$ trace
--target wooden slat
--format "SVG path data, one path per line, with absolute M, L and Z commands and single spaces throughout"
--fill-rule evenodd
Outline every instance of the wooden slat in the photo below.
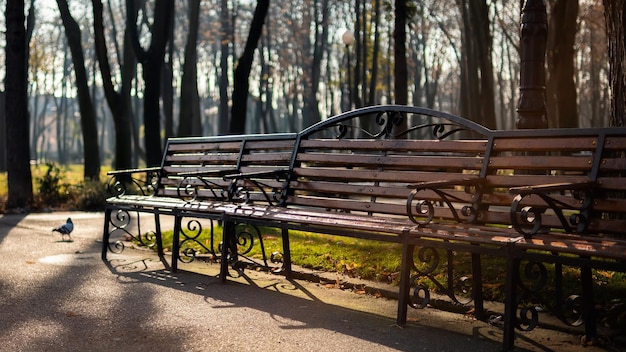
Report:
M 580 170 L 587 171 L 591 169 L 592 164 L 592 160 L 591 156 L 578 157 L 566 156 L 508 156 L 504 157 L 494 157 L 490 158 L 490 168 L 498 168 L 520 170 L 531 169 L 560 170 Z
M 568 151 L 595 151 L 598 139 L 597 137 L 561 137 L 547 136 L 541 137 L 540 136 L 529 138 L 496 138 L 494 142 L 494 151 L 499 152 L 503 151 L 526 152 L 559 151 L 557 152 Z
M 416 153 L 422 152 L 426 152 L 474 153 L 479 154 L 484 152 L 487 142 L 483 140 L 458 140 L 454 141 L 448 140 L 365 140 L 343 139 L 314 139 L 310 140 L 303 140 L 300 145 L 301 148 L 322 149 L 351 150 L 389 151 L 390 152 L 396 151 Z

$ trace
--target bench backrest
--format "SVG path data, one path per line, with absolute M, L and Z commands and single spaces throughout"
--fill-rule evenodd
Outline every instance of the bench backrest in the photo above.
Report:
M 453 128 L 433 125 L 437 112 L 430 110 L 414 108 L 387 106 L 360 109 L 328 119 L 301 132 L 299 138 L 293 161 L 292 177 L 284 203 L 291 207 L 306 207 L 354 213 L 383 214 L 407 220 L 406 201 L 411 190 L 406 186 L 418 182 L 458 178 L 480 171 L 482 157 L 485 147 L 480 141 L 466 140 L 446 140 L 446 133 L 453 131 L 464 123 L 475 126 L 470 122 L 459 119 Z M 442 135 L 442 139 L 432 138 L 424 139 L 425 130 Z M 406 127 L 407 118 L 413 127 L 424 125 L 423 129 Z M 477 131 L 483 129 L 476 124 Z
M 377 106 L 353 111 L 330 118 L 302 131 L 298 136 L 291 166 L 292 175 L 282 202 L 285 206 L 330 209 L 342 212 L 356 212 L 406 217 L 408 212 L 440 221 L 511 226 L 511 207 L 520 192 L 512 192 L 510 188 L 569 183 L 577 186 L 553 188 L 546 197 L 524 196 L 519 202 L 516 219 L 523 213 L 528 220 L 542 218 L 539 227 L 560 231 L 599 234 L 623 234 L 626 227 L 626 183 L 624 177 L 626 166 L 626 128 L 608 128 L 493 131 L 459 117 L 428 109 L 399 106 Z M 424 182 L 438 185 L 424 190 L 413 196 L 407 186 Z M 407 207 L 408 197 L 414 197 L 415 202 Z M 523 225 L 532 228 L 534 224 Z
M 198 200 L 221 200 L 242 201 L 265 198 L 263 194 L 267 186 L 271 189 L 282 186 L 281 182 L 269 180 L 263 188 L 245 187 L 246 192 L 239 181 L 227 177 L 241 173 L 262 172 L 279 168 L 288 169 L 290 161 L 296 134 L 284 134 L 246 135 L 189 138 L 172 138 L 168 140 L 162 163 L 161 172 L 156 194 L 161 196 L 180 197 Z
M 428 216 L 430 221 L 451 221 L 508 226 L 512 223 L 512 208 L 521 233 L 531 235 L 549 229 L 570 233 L 611 234 L 623 235 L 626 231 L 626 188 L 625 169 L 626 133 L 625 129 L 601 128 L 587 129 L 569 129 L 530 131 L 494 131 L 482 142 L 486 149 L 481 153 L 483 166 L 476 175 L 465 179 L 476 178 L 484 182 L 466 182 L 466 187 L 456 183 L 437 185 L 426 185 L 412 196 L 411 210 L 422 223 Z M 446 203 L 437 202 L 443 195 L 450 201 Z

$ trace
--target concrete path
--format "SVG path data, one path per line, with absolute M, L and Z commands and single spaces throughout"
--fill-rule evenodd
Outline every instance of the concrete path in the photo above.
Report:
M 103 213 L 56 213 L 0 216 L 0 351 L 276 351 L 499 351 L 502 333 L 501 327 L 489 325 L 462 315 L 432 309 L 410 310 L 410 325 L 403 329 L 395 326 L 396 301 L 341 290 L 301 280 L 287 281 L 284 277 L 247 270 L 242 277 L 232 279 L 225 285 L 217 281 L 218 265 L 205 263 L 181 266 L 183 270 L 173 274 L 150 252 L 127 248 L 122 254 L 111 255 L 106 263 L 100 260 L 100 238 L 102 230 Z M 599 349 L 579 347 L 577 336 L 539 329 L 516 339 L 520 351 L 599 351 Z M 76 225 L 71 242 L 60 242 L 60 235 L 51 233 L 52 228 L 63 223 L 69 215 Z

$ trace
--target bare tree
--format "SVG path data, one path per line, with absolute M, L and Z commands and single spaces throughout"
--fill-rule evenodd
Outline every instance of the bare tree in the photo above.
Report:
M 490 30 L 489 7 L 486 0 L 460 0 L 463 25 L 462 38 L 463 43 L 462 60 L 462 77 L 461 96 L 463 100 L 462 105 L 462 115 L 491 128 L 496 128 L 494 93 L 494 83 L 493 68 L 491 59 L 492 51 L 492 39 Z
M 228 62 L 230 55 L 229 45 L 233 42 L 231 32 L 231 28 L 230 13 L 228 7 L 228 0 L 221 0 L 220 13 L 221 36 L 220 41 L 220 61 L 219 84 L 219 109 L 218 128 L 219 134 L 227 134 L 229 125 L 229 111 L 228 104 L 229 100 L 228 93 L 229 80 L 228 75 L 229 67 Z
M 104 31 L 103 16 L 103 6 L 101 0 L 92 0 L 94 19 L 94 25 L 95 47 L 100 68 L 105 96 L 113 117 L 115 132 L 115 155 L 114 166 L 119 169 L 127 169 L 132 167 L 131 118 L 131 108 L 130 99 L 131 83 L 135 73 L 135 59 L 130 48 L 129 36 L 127 32 L 124 36 L 124 49 L 122 54 L 116 49 L 118 60 L 121 64 L 120 70 L 121 74 L 121 83 L 119 93 L 115 90 Z
M 626 29 L 623 21 L 626 14 L 626 0 L 604 0 L 606 28 L 608 41 L 608 54 L 610 65 L 610 70 L 609 83 L 612 95 L 609 121 L 611 126 L 626 126 Z
M 394 16 L 395 20 L 394 33 L 394 80 L 395 102 L 397 104 L 408 104 L 408 77 L 406 51 L 406 33 L 407 11 L 407 0 L 395 0 Z
M 253 61 L 254 53 L 262 33 L 263 24 L 268 11 L 270 0 L 258 0 L 247 41 L 243 53 L 238 60 L 234 75 L 234 87 L 232 99 L 231 117 L 229 133 L 233 134 L 244 133 L 245 131 L 247 107 L 247 103 L 249 91 L 249 76 Z
M 10 209 L 27 207 L 33 200 L 32 177 L 30 166 L 29 139 L 29 123 L 23 123 L 29 120 L 27 97 L 28 42 L 25 27 L 24 0 L 7 0 L 5 12 L 6 24 L 6 45 L 5 49 L 6 71 L 5 88 L 6 100 L 12 103 L 5 104 L 6 122 L 7 163 L 8 179 L 8 198 L 6 207 Z
M 147 166 L 155 166 L 161 164 L 162 152 L 162 147 L 160 121 L 161 116 L 160 107 L 162 71 L 166 45 L 169 39 L 169 24 L 173 19 L 174 1 L 166 0 L 155 0 L 154 7 L 154 17 L 151 26 L 151 42 L 147 50 L 141 46 L 137 25 L 137 13 L 135 9 L 135 0 L 127 0 L 127 29 L 129 30 L 132 46 L 138 61 L 142 66 L 143 80 L 145 84 L 143 100 L 143 106 L 146 158 Z
M 77 23 L 71 15 L 66 0 L 56 0 L 61 16 L 72 57 L 80 111 L 80 120 L 83 137 L 84 179 L 98 180 L 100 171 L 100 155 L 98 141 L 98 136 L 96 114 L 90 94 L 81 41 L 81 31 Z
M 551 5 L 550 17 L 548 27 L 547 54 L 548 73 L 549 77 L 546 82 L 546 93 L 548 122 L 551 127 L 569 128 L 578 127 L 578 111 L 576 87 L 574 80 L 575 76 L 574 70 L 575 42 L 577 30 L 578 0 L 552 0 Z
M 200 118 L 200 111 L 197 81 L 197 44 L 199 21 L 200 0 L 189 0 L 189 30 L 185 52 L 185 57 L 181 87 L 180 112 L 178 136 L 202 135 L 202 128 Z

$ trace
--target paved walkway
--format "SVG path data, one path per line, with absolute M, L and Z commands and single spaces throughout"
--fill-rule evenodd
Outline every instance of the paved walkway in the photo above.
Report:
M 103 213 L 64 213 L 17 215 L 0 215 L 0 351 L 264 351 L 500 351 L 501 329 L 459 314 L 443 312 L 433 309 L 411 310 L 409 327 L 402 329 L 395 326 L 396 301 L 348 292 L 301 280 L 287 281 L 285 277 L 247 270 L 244 276 L 220 285 L 217 279 L 218 265 L 203 263 L 181 266 L 184 270 L 172 275 L 151 252 L 128 249 L 119 255 L 111 255 L 107 264 L 99 259 Z M 538 330 L 517 338 L 516 343 L 520 351 L 599 351 L 599 349 L 580 347 L 576 336 L 554 331 Z M 50 229 L 64 222 L 70 215 L 76 224 L 72 242 L 63 242 Z

